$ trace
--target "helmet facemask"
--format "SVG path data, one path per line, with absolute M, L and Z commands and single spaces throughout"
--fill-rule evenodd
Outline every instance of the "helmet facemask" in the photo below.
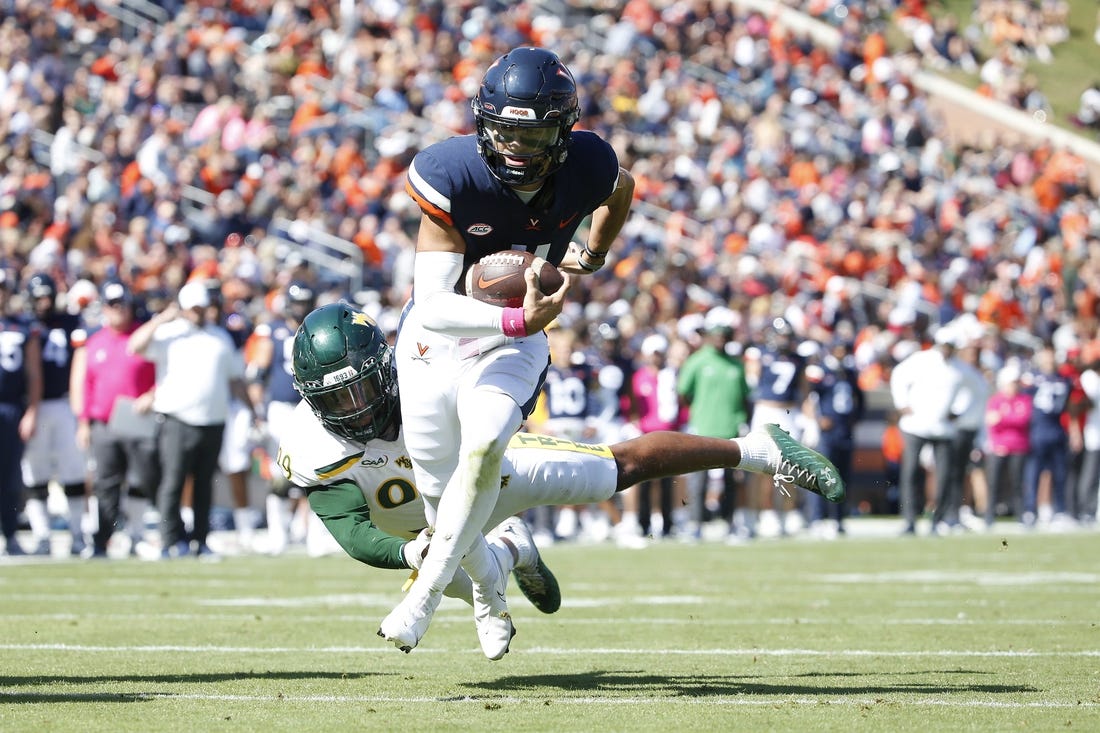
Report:
M 481 115 L 478 119 L 478 146 L 482 157 L 495 177 L 508 185 L 519 186 L 540 182 L 558 169 L 567 157 L 568 130 L 564 130 L 562 125 L 555 123 L 530 124 Z
M 393 352 L 383 333 L 369 316 L 343 303 L 335 303 L 318 308 L 307 315 L 295 334 L 293 350 L 294 386 L 320 422 L 332 433 L 349 440 L 362 443 L 378 438 L 385 440 L 396 440 L 400 425 L 398 389 Z
M 360 371 L 356 374 L 350 366 L 326 377 L 324 381 L 333 383 L 319 386 L 299 385 L 298 390 L 316 416 L 329 430 L 347 439 L 364 443 L 373 439 L 390 435 L 397 401 L 393 398 L 395 389 L 390 356 L 392 352 L 388 347 L 379 359 L 371 359 L 364 363 Z

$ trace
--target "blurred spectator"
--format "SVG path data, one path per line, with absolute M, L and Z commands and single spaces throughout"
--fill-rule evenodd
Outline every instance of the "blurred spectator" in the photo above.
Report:
M 864 394 L 858 383 L 858 375 L 854 365 L 852 343 L 839 338 L 830 344 L 819 363 L 806 365 L 807 382 L 812 392 L 819 437 L 816 448 L 836 466 L 844 482 L 850 486 L 853 472 L 856 424 L 863 419 L 865 407 Z M 811 527 L 826 536 L 845 533 L 844 522 L 848 515 L 847 499 L 834 504 L 815 494 L 807 498 L 808 516 Z M 834 523 L 830 526 L 824 526 L 824 519 Z
M 1024 500 L 1022 520 L 1028 526 L 1034 525 L 1041 512 L 1044 522 L 1049 522 L 1054 515 L 1064 519 L 1067 466 L 1069 451 L 1068 433 L 1063 419 L 1069 407 L 1069 398 L 1073 386 L 1070 380 L 1058 372 L 1053 347 L 1043 345 L 1033 356 L 1031 369 L 1024 375 L 1026 392 L 1031 395 L 1033 404 L 1028 455 L 1024 470 Z M 1037 506 L 1040 479 L 1043 474 L 1049 475 L 1051 493 L 1049 505 Z
M 0 269 L 0 371 L 0 482 L 0 525 L 6 541 L 4 553 L 11 556 L 27 554 L 16 538 L 19 516 L 23 502 L 23 485 L 20 463 L 24 445 L 35 433 L 42 390 L 41 348 L 37 326 L 24 322 L 8 313 L 13 284 L 5 271 Z
M 1084 389 L 1082 375 L 1089 365 L 1085 360 L 1093 358 L 1092 348 L 1084 350 L 1076 334 L 1068 346 L 1059 345 L 1055 356 L 1059 363 L 1057 372 L 1069 379 L 1072 386 L 1067 409 L 1063 416 L 1063 425 L 1067 432 L 1068 446 L 1065 511 L 1067 519 L 1072 522 L 1081 521 L 1080 490 L 1082 484 L 1086 452 L 1084 434 L 1092 401 Z M 1100 476 L 1096 482 L 1100 486 Z
M 249 504 L 248 479 L 252 468 L 253 424 L 258 413 L 235 395 L 231 400 L 218 458 L 218 467 L 228 483 L 232 508 L 233 525 L 236 532 L 238 549 L 247 550 L 251 548 L 257 518 Z M 253 329 L 252 321 L 238 307 L 236 296 L 248 294 L 236 292 L 232 282 L 224 284 L 215 277 L 206 281 L 210 304 L 206 317 L 208 323 L 219 325 L 229 334 L 236 351 L 236 358 L 244 364 L 244 347 Z
M 891 514 L 896 514 L 899 509 L 899 494 L 901 462 L 904 451 L 904 438 L 898 426 L 899 417 L 896 411 L 890 410 L 886 416 L 886 424 L 884 429 L 880 446 L 883 458 L 884 468 L 886 511 Z
M 741 358 L 730 353 L 736 315 L 728 309 L 719 307 L 708 312 L 703 324 L 703 341 L 697 350 L 687 357 L 678 375 L 677 390 L 683 403 L 689 410 L 686 430 L 692 434 L 730 439 L 747 434 L 750 419 L 749 390 L 745 366 Z M 730 539 L 748 536 L 753 530 L 748 520 L 735 527 L 732 514 L 737 508 L 733 472 L 725 470 L 692 474 L 687 477 L 689 521 L 686 534 L 688 538 L 698 540 L 702 535 L 702 525 L 710 512 L 730 522 Z
M 911 354 L 894 368 L 890 381 L 890 391 L 894 406 L 899 415 L 898 426 L 902 434 L 904 444 L 899 478 L 900 508 L 904 522 L 903 534 L 915 535 L 916 519 L 931 498 L 925 496 L 921 454 L 927 445 L 931 447 L 935 476 L 935 490 L 937 499 L 948 495 L 947 483 L 951 474 L 952 441 L 956 433 L 955 418 L 951 410 L 963 387 L 961 373 L 954 363 L 955 352 L 954 336 L 946 326 L 935 331 L 935 346 Z
M 21 463 L 24 483 L 28 494 L 25 510 L 35 544 L 33 555 L 51 555 L 51 531 L 47 509 L 49 483 L 54 480 L 62 487 L 68 503 L 68 525 L 71 536 L 70 553 L 79 556 L 86 547 L 83 524 L 86 506 L 86 458 L 84 448 L 76 443 L 77 422 L 70 399 L 70 388 L 73 352 L 84 345 L 86 333 L 79 316 L 60 309 L 58 300 L 59 292 L 54 278 L 43 272 L 36 272 L 27 279 L 25 291 L 41 342 L 42 378 L 42 398 L 35 433 L 26 443 Z
M 312 311 L 317 301 L 313 286 L 302 280 L 294 280 L 276 294 L 272 309 L 279 316 L 267 322 L 257 324 L 247 347 L 246 371 L 253 405 L 264 406 L 267 445 L 265 450 L 272 464 L 265 469 L 270 475 L 269 492 L 265 500 L 266 523 L 268 528 L 265 552 L 275 555 L 283 554 L 292 535 L 293 523 L 303 524 L 299 510 L 309 506 L 301 490 L 291 485 L 285 471 L 277 467 L 277 447 L 292 435 L 294 427 L 291 417 L 301 397 L 295 389 L 292 368 L 294 334 L 306 316 Z M 295 533 L 300 537 L 306 532 L 302 530 Z
M 1018 519 L 1022 518 L 1024 465 L 1030 448 L 1030 427 L 1033 401 L 1031 395 L 1021 391 L 1021 371 L 1017 365 L 1011 363 L 998 371 L 996 379 L 996 392 L 988 399 L 985 421 L 987 439 L 986 456 L 986 475 L 988 486 L 985 520 L 987 527 L 991 527 L 1000 512 L 1003 500 L 1008 512 Z
M 120 281 L 109 281 L 102 289 L 102 327 L 92 333 L 83 347 L 74 353 L 72 376 L 74 383 L 79 384 L 82 396 L 76 439 L 77 446 L 90 451 L 95 466 L 92 481 L 93 495 L 97 498 L 98 528 L 93 537 L 91 557 L 106 557 L 110 539 L 125 519 L 131 542 L 130 552 L 136 554 L 144 536 L 144 513 L 155 498 L 160 475 L 155 435 L 135 436 L 133 427 L 110 423 L 112 415 L 119 400 L 132 401 L 128 407 L 134 415 L 151 414 L 155 371 L 153 363 L 127 352 L 128 338 L 138 326 L 132 292 Z
M 809 392 L 805 372 L 807 354 L 800 347 L 793 324 L 783 316 L 772 318 L 761 330 L 761 344 L 745 354 L 752 390 L 750 398 L 752 404 L 751 429 L 762 429 L 765 424 L 776 423 L 797 440 L 801 441 L 807 425 L 803 408 Z M 780 512 L 775 511 L 778 489 L 769 476 L 753 475 L 747 477 L 753 496 L 752 505 L 758 512 L 758 531 L 783 534 L 796 528 L 788 527 L 787 517 L 802 517 L 791 513 L 796 498 L 788 492 L 782 492 Z M 804 342 L 807 346 L 818 347 L 815 342 Z
M 206 320 L 211 303 L 206 284 L 196 279 L 181 287 L 177 300 L 134 331 L 128 342 L 129 353 L 146 356 L 157 365 L 153 407 L 159 422 L 158 449 L 161 471 L 157 502 L 161 517 L 162 558 L 178 558 L 194 552 L 200 557 L 217 557 L 206 542 L 209 529 L 212 482 L 233 395 L 249 405 L 249 399 L 243 383 L 243 365 L 230 338 L 223 328 Z M 184 482 L 188 476 L 192 478 L 194 525 L 190 543 L 186 538 L 180 509 Z
M 631 379 L 631 400 L 633 423 L 640 433 L 680 429 L 683 416 L 676 387 L 678 372 L 675 353 L 670 364 L 670 344 L 665 336 L 655 333 L 645 337 L 639 349 L 640 362 Z M 674 479 L 670 477 L 639 484 L 636 488 L 638 530 L 642 536 L 671 537 L 674 527 L 673 509 Z
M 1078 110 L 1071 118 L 1072 122 L 1079 127 L 1088 128 L 1094 131 L 1100 131 L 1100 81 L 1095 81 L 1083 91 L 1079 99 Z
M 938 496 L 932 518 L 934 532 L 941 532 L 961 527 L 963 501 L 968 470 L 972 462 L 971 456 L 977 436 L 985 424 L 986 404 L 992 390 L 986 377 L 979 367 L 977 343 L 961 322 L 952 322 L 943 328 L 950 329 L 956 350 L 954 365 L 959 371 L 962 381 L 956 403 L 952 405 L 952 414 L 956 415 L 955 430 L 951 445 L 952 456 L 945 494 Z
M 1089 346 L 1085 360 L 1086 367 L 1080 376 L 1080 384 L 1086 398 L 1088 406 L 1084 413 L 1082 433 L 1084 455 L 1081 470 L 1076 484 L 1068 487 L 1076 493 L 1074 504 L 1075 510 L 1073 517 L 1084 526 L 1090 527 L 1095 526 L 1097 515 L 1098 492 L 1100 492 L 1100 356 L 1093 342 Z

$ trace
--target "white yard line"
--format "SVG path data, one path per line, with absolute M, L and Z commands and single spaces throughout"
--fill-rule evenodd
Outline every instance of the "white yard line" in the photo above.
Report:
M 842 623 L 850 625 L 870 623 L 880 626 L 1074 626 L 1091 627 L 1092 619 L 1042 618 L 894 618 L 846 616 Z M 26 613 L 20 614 L 0 613 L 0 621 L 41 620 L 72 621 L 96 619 L 119 620 L 148 620 L 205 621 L 215 620 L 236 621 L 256 618 L 257 612 L 223 613 L 110 613 L 82 612 L 78 613 Z M 709 626 L 744 626 L 767 625 L 837 625 L 836 619 L 793 616 L 766 618 L 706 618 L 704 623 Z M 522 625 L 545 623 L 591 626 L 607 619 L 536 615 L 532 614 L 523 616 Z M 303 623 L 363 621 L 363 614 L 294 614 L 294 621 Z M 632 623 L 640 625 L 683 625 L 686 618 L 679 616 L 632 619 Z M 468 615 L 438 614 L 434 620 L 443 623 L 469 623 Z
M 1100 657 L 1100 649 L 1060 651 L 1022 650 L 873 650 L 766 649 L 760 648 L 704 649 L 696 650 L 640 648 L 569 648 L 536 647 L 524 649 L 524 653 L 566 656 L 619 655 L 647 654 L 685 656 L 735 656 L 742 655 L 767 656 L 886 657 L 914 657 L 1025 658 L 1050 657 Z M 270 654 L 392 653 L 393 649 L 387 646 L 369 647 L 259 647 L 204 645 L 191 646 L 185 645 L 85 645 L 52 643 L 48 644 L 0 644 L 0 650 L 23 651 L 55 651 L 101 653 L 152 653 L 175 652 L 181 653 Z M 454 653 L 453 649 L 425 649 L 426 653 Z

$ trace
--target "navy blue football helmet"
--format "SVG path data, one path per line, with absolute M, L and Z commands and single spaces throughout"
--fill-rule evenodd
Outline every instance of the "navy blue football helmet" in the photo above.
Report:
M 505 184 L 517 186 L 539 182 L 561 167 L 567 157 L 570 134 L 580 115 L 576 82 L 568 69 L 553 52 L 533 47 L 516 48 L 497 59 L 486 72 L 472 105 L 477 131 L 478 150 L 493 175 Z

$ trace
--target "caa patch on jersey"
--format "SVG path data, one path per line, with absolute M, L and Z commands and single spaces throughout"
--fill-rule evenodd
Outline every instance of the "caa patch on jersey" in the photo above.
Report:
M 468 269 L 465 282 L 465 293 L 480 301 L 503 307 L 521 307 L 526 293 L 525 271 L 529 266 L 535 270 L 541 292 L 546 295 L 554 294 L 562 285 L 565 279 L 558 268 L 530 252 L 517 250 L 508 250 L 489 254 Z

